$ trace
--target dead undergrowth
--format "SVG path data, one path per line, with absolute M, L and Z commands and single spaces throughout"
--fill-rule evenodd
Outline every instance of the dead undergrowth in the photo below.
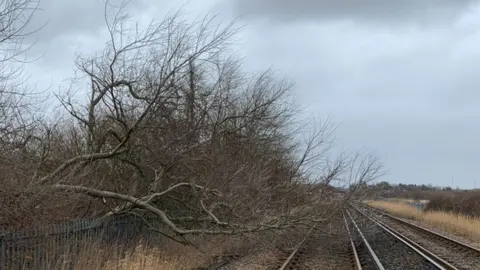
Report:
M 471 240 L 476 241 L 480 240 L 480 219 L 460 214 L 443 211 L 425 211 L 416 208 L 405 203 L 398 202 L 376 201 L 368 202 L 368 204 L 376 208 L 384 210 L 400 217 L 416 220 L 428 226 L 430 226 L 452 234 L 458 236 L 465 237 Z

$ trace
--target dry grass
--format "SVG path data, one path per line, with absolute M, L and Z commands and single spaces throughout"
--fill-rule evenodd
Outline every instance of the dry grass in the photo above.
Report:
M 147 270 L 162 269 L 189 269 L 200 266 L 205 262 L 205 258 L 202 258 L 202 254 L 196 254 L 196 252 L 192 252 L 181 254 L 177 254 L 173 255 L 168 252 L 162 251 L 156 248 L 151 249 L 147 249 L 142 246 L 137 246 L 132 253 L 122 258 L 115 256 L 103 263 L 104 258 L 99 258 L 95 260 L 87 259 L 89 263 L 77 265 L 74 269 L 83 270 L 97 269 L 108 270 L 138 270 L 143 269 Z
M 188 239 L 197 245 L 200 249 L 190 246 L 186 246 L 171 240 L 162 239 L 160 245 L 153 243 L 149 245 L 140 240 L 128 245 L 114 244 L 107 246 L 90 242 L 84 242 L 77 252 L 59 252 L 51 251 L 52 257 L 57 258 L 51 260 L 45 269 L 104 270 L 121 270 L 194 269 L 202 269 L 216 262 L 223 255 L 241 254 L 248 255 L 236 262 L 236 269 L 264 269 L 277 259 L 272 245 L 279 236 L 271 233 L 237 236 L 224 236 L 192 237 Z
M 126 248 L 119 245 L 114 245 L 107 247 L 100 247 L 94 244 L 89 245 L 82 249 L 79 254 L 64 254 L 61 259 L 56 262 L 50 269 L 69 269 L 72 264 L 74 270 L 90 270 L 94 269 L 103 270 L 146 270 L 163 269 L 167 270 L 174 269 L 190 269 L 201 266 L 206 265 L 211 257 L 191 247 L 182 246 L 173 242 L 161 249 L 147 246 L 139 242 L 134 248 Z
M 421 210 L 401 202 L 377 201 L 371 201 L 367 204 L 376 208 L 384 210 L 398 216 L 405 218 L 416 220 L 433 227 L 455 235 L 465 237 L 471 240 L 476 241 L 480 240 L 480 219 L 439 211 L 429 211 L 425 212 Z
M 423 200 L 417 200 L 406 198 L 389 198 L 388 201 L 390 202 L 407 203 L 421 202 L 422 203 L 428 203 L 429 200 L 421 199 Z M 364 200 L 363 202 L 367 203 L 375 201 L 376 200 Z
M 234 269 L 265 269 L 276 261 L 280 250 L 286 250 L 299 241 L 304 232 L 300 231 L 290 231 L 281 233 L 273 231 L 231 236 L 226 235 L 210 236 L 201 235 L 184 237 L 194 245 L 183 245 L 167 238 L 155 235 L 150 235 L 128 240 L 120 240 L 116 243 L 110 243 L 100 240 L 91 239 L 73 240 L 66 243 L 57 241 L 41 243 L 42 256 L 31 255 L 30 251 L 17 252 L 12 263 L 7 269 L 20 268 L 24 265 L 29 269 L 45 270 L 50 269 L 98 270 L 181 269 L 203 269 L 229 256 L 239 256 L 233 265 Z M 147 239 L 146 243 L 143 239 Z

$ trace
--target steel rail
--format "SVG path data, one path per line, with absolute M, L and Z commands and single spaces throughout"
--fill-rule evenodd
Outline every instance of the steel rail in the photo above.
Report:
M 361 205 L 363 205 L 367 207 L 367 208 L 379 213 L 382 215 L 397 221 L 401 223 L 414 228 L 420 230 L 438 238 L 444 239 L 464 248 L 477 253 L 478 253 L 480 257 L 480 249 L 478 249 L 465 243 L 463 243 L 459 241 L 444 235 L 442 235 L 426 228 L 416 225 L 411 222 L 401 218 L 397 217 L 368 205 L 364 204 Z
M 356 207 L 351 207 L 379 226 L 391 235 L 403 243 L 418 254 L 427 260 L 439 269 L 444 270 L 457 270 L 459 269 L 449 263 L 416 243 L 384 223 L 371 217 Z
M 355 261 L 355 265 L 357 270 L 362 270 L 361 262 L 360 261 L 353 239 L 353 237 L 350 231 L 348 224 L 348 222 L 345 216 L 345 214 L 344 212 L 342 213 L 346 228 L 347 232 L 349 236 L 351 246 Z
M 376 268 L 380 270 L 385 270 L 385 269 L 378 257 L 373 250 L 365 237 L 360 229 L 357 225 L 354 219 L 348 210 L 345 210 L 348 216 L 349 216 L 352 223 L 357 230 L 363 242 L 367 248 L 369 252 L 375 263 Z

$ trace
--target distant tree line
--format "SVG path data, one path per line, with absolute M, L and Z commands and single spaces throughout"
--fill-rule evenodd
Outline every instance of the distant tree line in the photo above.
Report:
M 456 187 L 455 189 L 451 187 L 447 186 L 445 187 L 421 184 L 405 184 L 401 183 L 397 184 L 393 184 L 386 181 L 381 181 L 381 182 L 366 184 L 368 183 L 362 183 L 355 185 L 351 185 L 350 189 L 357 191 L 357 196 L 362 197 L 370 198 L 387 197 L 398 197 L 416 199 L 428 199 L 435 195 L 442 193 L 457 191 L 464 191 Z

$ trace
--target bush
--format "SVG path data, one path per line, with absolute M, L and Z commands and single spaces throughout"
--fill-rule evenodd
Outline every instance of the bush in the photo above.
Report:
M 433 196 L 427 204 L 424 211 L 443 211 L 466 215 L 472 217 L 480 217 L 480 192 L 476 191 L 469 191 L 465 192 L 458 192 Z

